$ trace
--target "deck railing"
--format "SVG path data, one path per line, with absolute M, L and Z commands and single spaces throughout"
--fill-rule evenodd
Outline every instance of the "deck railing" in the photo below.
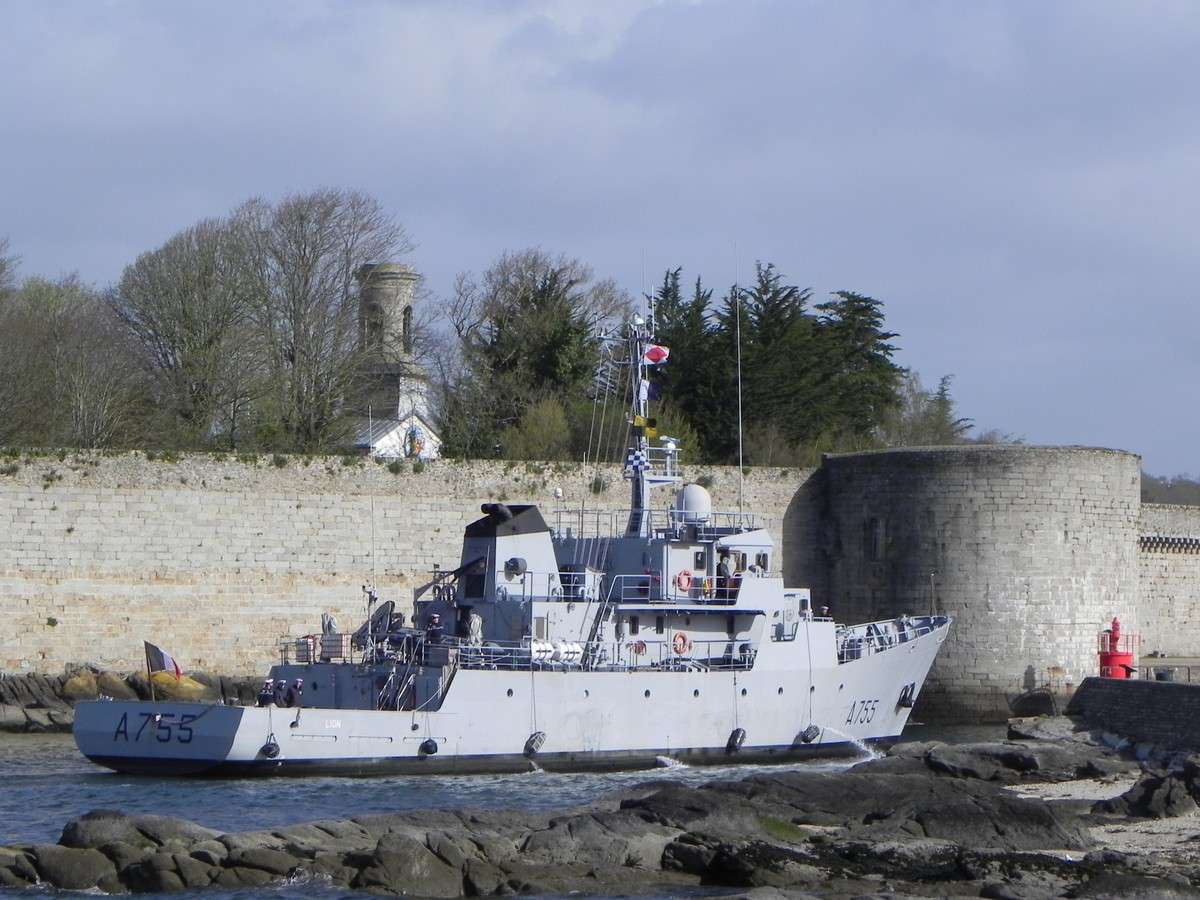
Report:
M 913 617 L 905 616 L 897 619 L 839 627 L 837 633 L 838 663 L 850 662 L 875 653 L 883 652 L 935 631 L 945 625 L 948 620 L 945 616 L 927 616 Z

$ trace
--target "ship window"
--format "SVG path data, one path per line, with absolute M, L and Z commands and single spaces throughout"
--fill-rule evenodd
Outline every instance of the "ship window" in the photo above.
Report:
M 704 550 L 694 551 L 694 557 L 693 568 L 697 570 L 702 570 L 706 569 L 706 554 Z
M 727 618 L 727 634 L 731 637 L 736 634 L 736 621 L 734 615 L 729 615 Z
M 662 635 L 665 631 L 665 617 L 661 616 L 656 617 L 655 625 L 656 633 Z
M 639 633 L 639 617 L 635 616 L 631 616 L 629 619 L 629 628 L 631 636 Z
M 534 617 L 534 624 L 535 638 L 542 640 L 546 639 L 547 621 L 546 617 Z
M 769 554 L 764 552 L 756 555 L 756 565 L 765 572 L 769 569 Z

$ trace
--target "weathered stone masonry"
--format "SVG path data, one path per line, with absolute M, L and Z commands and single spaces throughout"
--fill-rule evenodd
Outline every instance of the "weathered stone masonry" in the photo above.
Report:
M 81 454 L 55 459 L 22 459 L 17 472 L 0 478 L 0 671 L 58 672 L 77 661 L 130 669 L 141 665 L 141 638 L 160 641 L 197 669 L 258 673 L 272 657 L 275 638 L 314 631 L 325 609 L 349 626 L 363 615 L 362 584 L 373 579 L 384 596 L 406 603 L 432 566 L 457 561 L 462 528 L 488 499 L 533 500 L 546 510 L 580 505 L 618 510 L 628 501 L 618 468 L 602 469 L 603 491 L 590 490 L 595 471 L 574 465 L 438 462 L 415 474 L 406 463 L 398 474 L 373 463 L 344 465 L 340 459 L 239 461 L 191 455 L 176 462 Z M 817 470 L 754 469 L 745 480 L 745 507 L 760 514 L 780 542 L 788 584 L 812 587 L 817 604 L 828 603 L 842 622 L 937 609 L 957 618 L 918 711 L 925 717 L 998 718 L 1006 715 L 1009 696 L 1045 683 L 1066 692 L 1096 670 L 1096 634 L 1114 615 L 1143 636 L 1143 651 L 1200 656 L 1200 509 L 1140 505 L 1138 456 L 1089 448 L 959 447 L 833 455 Z M 715 509 L 737 505 L 737 470 L 693 466 L 686 475 L 711 477 Z

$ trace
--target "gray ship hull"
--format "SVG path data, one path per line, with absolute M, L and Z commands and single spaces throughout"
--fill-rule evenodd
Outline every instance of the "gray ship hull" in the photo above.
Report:
M 804 621 L 793 641 L 764 643 L 752 669 L 730 671 L 459 670 L 438 711 L 221 706 L 191 703 L 96 701 L 78 705 L 74 733 L 80 751 L 94 762 L 120 772 L 195 775 L 269 775 L 505 772 L 541 768 L 563 770 L 639 768 L 668 757 L 692 764 L 775 762 L 852 753 L 867 744 L 893 742 L 901 733 L 950 623 L 941 619 L 935 628 L 839 663 L 832 621 Z M 530 748 L 532 736 L 541 735 L 540 747 Z

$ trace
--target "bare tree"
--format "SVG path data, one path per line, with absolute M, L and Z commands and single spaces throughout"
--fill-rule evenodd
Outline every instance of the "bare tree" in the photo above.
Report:
M 95 448 L 110 445 L 125 431 L 142 399 L 142 386 L 123 332 L 103 298 L 73 275 L 54 281 L 38 278 L 27 279 L 18 290 L 1 300 L 0 325 L 0 380 L 8 386 L 0 389 L 0 403 L 8 408 L 2 417 L 6 432 L 3 439 L 31 445 L 47 444 Z
M 226 220 L 205 220 L 175 235 L 160 248 L 143 254 L 127 268 L 110 296 L 114 310 L 143 348 L 146 365 L 156 378 L 160 398 L 182 428 L 184 443 L 203 442 L 210 436 L 218 410 L 246 401 L 247 379 L 230 379 L 230 360 L 247 358 L 247 346 L 253 339 L 249 325 L 256 284 L 237 230 Z
M 404 229 L 372 197 L 352 191 L 325 189 L 286 198 L 274 207 L 260 201 L 250 201 L 235 215 L 252 250 L 258 285 L 254 315 L 269 367 L 270 398 L 265 408 L 279 439 L 292 449 L 310 450 L 329 446 L 342 438 L 344 402 L 353 389 L 360 362 L 356 271 L 364 264 L 394 259 L 412 248 Z
M 10 292 L 15 288 L 16 278 L 16 272 L 19 261 L 18 257 L 9 255 L 10 247 L 9 238 L 0 236 L 0 297 Z

